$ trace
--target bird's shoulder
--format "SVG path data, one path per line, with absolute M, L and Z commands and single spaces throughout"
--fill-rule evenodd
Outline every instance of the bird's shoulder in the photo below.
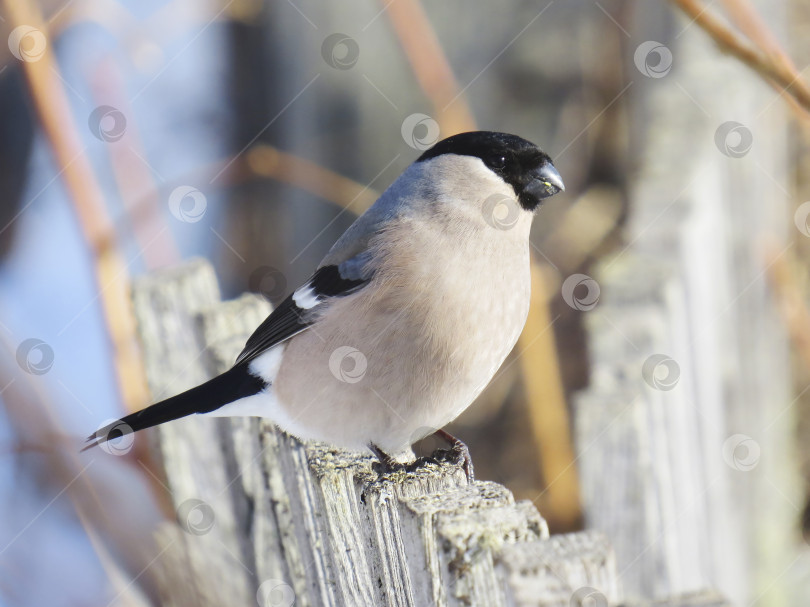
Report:
M 246 364 L 268 350 L 305 330 L 315 322 L 318 315 L 318 309 L 331 299 L 352 294 L 363 288 L 371 279 L 374 272 L 369 251 L 365 251 L 338 264 L 322 264 L 307 281 L 281 302 L 252 334 L 237 359 L 236 364 Z

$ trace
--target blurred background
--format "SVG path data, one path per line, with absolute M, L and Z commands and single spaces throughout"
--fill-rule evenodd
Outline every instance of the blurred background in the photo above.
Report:
M 118 458 L 77 455 L 78 440 L 107 420 L 149 403 L 128 292 L 132 278 L 198 256 L 213 262 L 225 298 L 253 290 L 276 304 L 308 276 L 337 237 L 423 150 L 452 133 L 479 128 L 520 134 L 549 152 L 566 183 L 566 192 L 545 202 L 533 226 L 533 307 L 520 343 L 479 401 L 448 429 L 470 445 L 478 478 L 504 483 L 518 498 L 533 500 L 555 533 L 593 527 L 609 534 L 627 596 L 652 599 L 714 587 L 737 605 L 810 605 L 810 314 L 810 145 L 810 94 L 803 73 L 810 60 L 810 4 L 801 0 L 646 1 L 503 1 L 473 8 L 465 2 L 262 0 L 203 1 L 3 0 L 0 9 L 0 144 L 0 604 L 8 606 L 154 604 L 152 575 L 161 565 L 147 539 L 168 511 L 145 444 Z

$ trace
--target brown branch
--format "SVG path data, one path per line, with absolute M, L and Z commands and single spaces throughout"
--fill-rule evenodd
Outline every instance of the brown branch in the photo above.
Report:
M 773 57 L 774 60 L 785 65 L 787 69 L 795 70 L 795 66 L 790 58 L 782 49 L 778 41 L 763 21 L 749 0 L 721 0 L 732 22 L 757 46 Z
M 83 151 L 67 97 L 61 82 L 58 67 L 51 51 L 52 39 L 38 60 L 21 62 L 35 108 L 69 194 L 85 241 L 93 257 L 97 293 L 101 302 L 108 335 L 112 343 L 114 355 L 113 364 L 124 404 L 130 410 L 144 406 L 148 397 L 136 339 L 134 322 L 130 306 L 126 268 L 110 238 L 112 231 L 105 207 L 103 195 L 88 160 Z M 36 3 L 25 0 L 4 0 L 10 26 L 29 25 L 39 30 L 47 37 L 47 27 Z
M 247 154 L 244 163 L 240 162 L 234 165 L 235 170 L 227 177 L 232 180 L 238 180 L 244 176 L 245 169 L 249 170 L 251 174 L 269 178 L 292 185 L 332 203 L 360 214 L 373 204 L 380 194 L 374 190 L 311 161 L 266 144 L 258 144 L 251 148 Z
M 770 34 L 766 34 L 767 30 L 750 7 L 744 7 L 738 2 L 734 4 L 739 21 L 746 30 L 762 45 L 766 45 L 765 50 L 745 40 L 712 11 L 700 0 L 670 0 L 707 33 L 722 50 L 737 58 L 769 82 L 780 94 L 784 93 L 797 102 L 805 118 L 810 114 L 810 88 Z
M 528 403 L 528 411 L 534 442 L 541 455 L 542 472 L 546 484 L 539 500 L 538 507 L 554 529 L 571 531 L 580 524 L 582 515 L 577 471 L 571 435 L 569 415 L 566 403 L 549 303 L 548 283 L 545 277 L 545 268 L 535 260 L 531 265 L 532 293 L 530 311 L 518 345 L 519 352 L 518 357 L 523 373 L 523 383 Z
M 379 197 L 379 191 L 342 175 L 321 165 L 268 144 L 256 144 L 240 157 L 229 157 L 220 161 L 199 167 L 168 182 L 162 184 L 157 193 L 158 198 L 165 199 L 175 186 L 211 180 L 209 176 L 223 173 L 218 183 L 224 188 L 237 186 L 249 182 L 257 177 L 269 179 L 297 187 L 326 201 L 358 214 L 364 212 Z M 139 224 L 151 222 L 150 216 L 154 213 L 150 193 L 133 198 L 128 206 L 127 223 L 115 227 L 115 232 L 119 234 L 126 231 L 131 226 L 141 230 Z M 112 232 L 104 234 L 106 238 L 114 237 Z
M 386 12 L 422 90 L 430 100 L 434 108 L 435 118 L 440 125 L 442 135 L 446 136 L 476 129 L 475 120 L 466 99 L 462 94 L 445 54 L 419 0 L 398 0 L 386 4 Z

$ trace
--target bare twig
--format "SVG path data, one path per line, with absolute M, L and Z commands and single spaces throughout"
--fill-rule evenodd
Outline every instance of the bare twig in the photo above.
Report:
M 288 184 L 310 193 L 328 202 L 359 214 L 366 210 L 380 196 L 378 191 L 295 154 L 281 150 L 271 145 L 262 143 L 254 145 L 247 153 L 237 158 L 230 157 L 215 163 L 204 165 L 162 184 L 157 196 L 166 198 L 171 189 L 179 185 L 199 183 L 210 180 L 210 175 L 222 173 L 222 177 L 218 181 L 219 186 L 225 188 L 241 185 L 258 177 L 265 178 Z M 148 193 L 133 199 L 128 206 L 127 224 L 117 227 L 115 231 L 119 234 L 131 226 L 136 230 L 142 229 L 138 224 L 151 222 L 150 216 L 154 214 L 153 201 L 154 194 Z
M 767 30 L 751 7 L 743 5 L 740 1 L 727 0 L 726 4 L 734 9 L 739 22 L 759 46 L 745 40 L 700 0 L 670 0 L 677 6 L 709 35 L 723 51 L 727 52 L 741 61 L 765 79 L 778 91 L 787 95 L 796 102 L 803 116 L 806 119 L 810 113 L 810 88 Z
M 332 203 L 351 210 L 359 214 L 366 210 L 380 195 L 376 191 L 313 162 L 266 144 L 258 144 L 251 149 L 246 156 L 246 165 L 254 174 L 290 184 Z M 229 178 L 240 178 L 239 165 Z
M 732 22 L 757 46 L 771 56 L 776 61 L 785 65 L 787 69 L 795 70 L 795 66 L 790 58 L 782 49 L 777 39 L 767 27 L 749 0 L 721 0 Z
M 466 99 L 461 93 L 451 67 L 419 0 L 399 0 L 386 3 L 386 11 L 421 88 L 434 106 L 435 119 L 439 122 L 442 134 L 446 136 L 475 129 L 475 120 Z
M 532 283 L 532 297 L 531 310 L 519 343 L 519 358 L 523 373 L 523 381 L 529 404 L 528 411 L 535 443 L 541 455 L 542 469 L 546 485 L 541 495 L 539 508 L 552 526 L 561 529 L 572 529 L 581 521 L 581 509 L 577 471 L 571 437 L 569 418 L 559 365 L 544 271 L 536 261 L 531 267 Z
M 101 302 L 108 335 L 112 343 L 114 355 L 113 363 L 124 404 L 129 409 L 140 407 L 147 401 L 147 395 L 143 371 L 135 337 L 135 328 L 130 306 L 126 268 L 110 239 L 112 231 L 106 212 L 102 193 L 81 145 L 80 140 L 60 78 L 58 67 L 48 45 L 38 61 L 26 61 L 21 64 L 27 80 L 34 105 L 70 196 L 86 243 L 93 256 L 97 292 Z M 33 27 L 47 35 L 47 27 L 36 3 L 23 0 L 5 0 L 8 21 L 14 26 L 25 25 Z

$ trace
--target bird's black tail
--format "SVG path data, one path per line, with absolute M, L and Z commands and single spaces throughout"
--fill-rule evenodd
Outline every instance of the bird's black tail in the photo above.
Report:
M 233 401 L 256 394 L 267 386 L 265 381 L 249 373 L 246 365 L 237 365 L 226 372 L 200 385 L 185 392 L 152 405 L 122 418 L 96 431 L 87 438 L 87 444 L 82 451 L 124 435 L 197 413 L 209 413 Z

